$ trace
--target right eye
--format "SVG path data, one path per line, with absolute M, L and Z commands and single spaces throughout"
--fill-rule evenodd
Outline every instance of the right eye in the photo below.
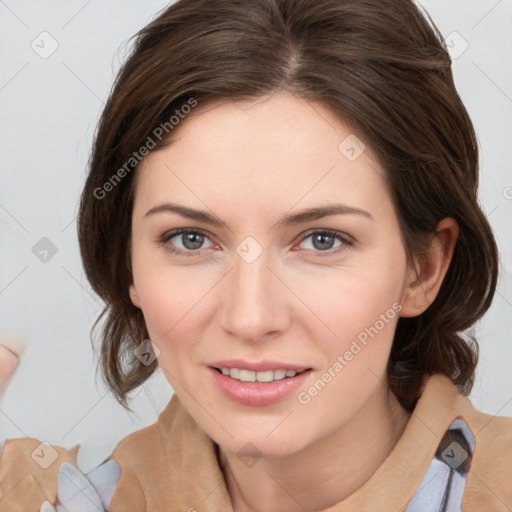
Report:
M 205 233 L 194 229 L 181 228 L 179 229 L 164 233 L 158 240 L 161 244 L 166 246 L 166 249 L 175 254 L 189 257 L 190 256 L 198 256 L 202 251 L 200 248 L 206 238 L 208 239 Z M 181 243 L 182 247 L 178 246 L 178 249 L 175 248 L 177 243 Z M 176 241 L 171 243 L 171 240 L 176 238 Z

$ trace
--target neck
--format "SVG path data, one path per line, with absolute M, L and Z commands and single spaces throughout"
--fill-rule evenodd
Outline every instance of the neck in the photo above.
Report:
M 372 395 L 356 415 L 336 431 L 295 453 L 276 458 L 261 457 L 254 466 L 246 467 L 235 454 L 226 452 L 219 446 L 219 462 L 225 477 L 234 512 L 265 512 L 276 510 L 283 512 L 295 512 L 299 510 L 320 511 L 342 501 L 362 486 L 375 472 L 389 454 L 400 438 L 411 415 L 402 407 L 387 386 L 381 385 Z

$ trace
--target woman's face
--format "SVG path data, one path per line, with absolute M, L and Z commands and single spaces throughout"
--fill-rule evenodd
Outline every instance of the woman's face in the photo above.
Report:
M 133 303 L 142 309 L 152 342 L 159 348 L 159 365 L 181 401 L 203 430 L 226 450 L 236 454 L 244 447 L 270 457 L 294 453 L 340 428 L 356 414 L 385 379 L 387 361 L 410 274 L 397 221 L 380 166 L 350 130 L 323 107 L 280 93 L 252 102 L 199 106 L 173 130 L 173 142 L 167 149 L 151 153 L 139 166 L 132 224 L 132 264 L 134 281 L 129 290 Z M 328 206 L 340 209 L 332 215 L 304 214 Z M 277 370 L 306 369 L 296 377 L 287 377 Z M 235 377 L 246 379 L 275 380 L 275 382 L 242 382 Z M 213 367 L 233 367 L 226 376 Z M 182 215 L 171 209 L 171 205 L 182 207 Z

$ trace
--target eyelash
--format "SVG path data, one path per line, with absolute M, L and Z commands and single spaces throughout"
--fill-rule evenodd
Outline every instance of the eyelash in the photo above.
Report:
M 319 234 L 325 235 L 340 240 L 344 244 L 335 249 L 328 249 L 324 251 L 316 250 L 312 250 L 313 252 L 318 253 L 318 256 L 323 257 L 338 254 L 354 244 L 354 242 L 351 238 L 344 234 L 333 230 L 325 229 L 316 229 L 308 232 L 301 236 L 298 243 L 301 243 L 312 235 Z M 188 233 L 200 235 L 208 238 L 207 234 L 199 230 L 185 228 L 181 228 L 163 234 L 159 237 L 158 242 L 160 245 L 164 245 L 172 238 L 181 234 Z M 201 250 L 191 251 L 182 251 L 169 246 L 165 248 L 172 253 L 181 256 L 189 257 L 198 256 L 201 252 Z

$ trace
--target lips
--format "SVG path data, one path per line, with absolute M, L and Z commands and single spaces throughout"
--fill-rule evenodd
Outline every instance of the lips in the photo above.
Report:
M 245 405 L 256 406 L 270 405 L 280 401 L 291 395 L 295 391 L 312 375 L 313 368 L 304 365 L 273 360 L 251 361 L 240 359 L 214 361 L 208 364 L 208 369 L 213 380 L 214 385 L 223 395 L 231 400 Z
M 240 380 L 224 374 L 215 367 L 208 367 L 207 369 L 212 379 L 214 386 L 220 393 L 231 401 L 250 406 L 264 406 L 274 404 L 289 397 L 301 386 L 305 384 L 312 374 L 312 370 L 304 370 L 291 377 L 286 377 L 282 379 L 262 382 L 260 381 L 248 381 Z M 239 370 L 246 372 L 255 373 L 254 371 L 248 370 Z M 225 360 L 223 364 L 228 363 Z

